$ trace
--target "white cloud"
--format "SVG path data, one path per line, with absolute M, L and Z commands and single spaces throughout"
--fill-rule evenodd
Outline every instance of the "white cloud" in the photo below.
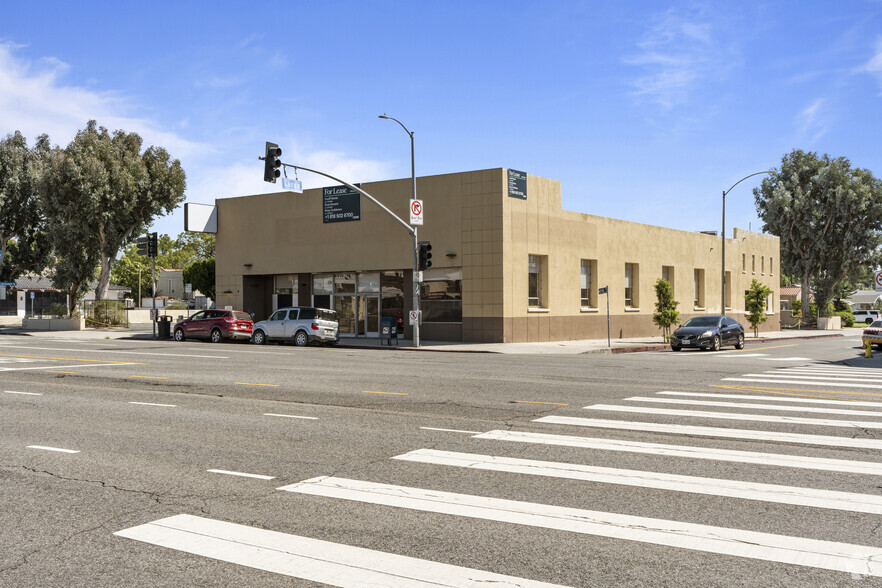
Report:
M 822 98 L 818 98 L 796 115 L 796 124 L 800 140 L 811 144 L 816 142 L 830 131 L 832 124 L 832 116 L 827 105 L 827 101 Z
M 635 95 L 648 100 L 668 110 L 688 100 L 691 92 L 704 80 L 723 77 L 733 61 L 733 53 L 731 49 L 721 45 L 715 37 L 715 27 L 704 10 L 697 9 L 684 12 L 671 8 L 653 23 L 638 44 L 639 52 L 625 59 L 626 64 L 640 67 L 646 72 L 634 81 Z
M 862 71 L 866 72 L 874 76 L 882 88 L 882 36 L 876 38 L 876 42 L 875 53 L 862 69 Z

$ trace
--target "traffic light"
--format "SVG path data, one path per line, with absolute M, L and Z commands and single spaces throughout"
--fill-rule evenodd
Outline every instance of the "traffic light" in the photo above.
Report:
M 429 241 L 419 241 L 419 247 L 418 266 L 419 270 L 424 270 L 430 268 L 432 264 L 431 260 L 432 256 L 431 251 L 432 247 Z
M 158 236 L 157 232 L 153 232 L 148 234 L 147 248 L 147 255 L 153 258 L 157 257 L 158 251 Z
M 137 239 L 137 254 L 145 256 L 149 256 L 149 236 L 144 236 Z
M 276 143 L 266 142 L 265 165 L 265 171 L 264 180 L 268 182 L 275 183 L 277 178 L 282 174 L 279 168 L 283 165 L 280 159 L 282 151 Z

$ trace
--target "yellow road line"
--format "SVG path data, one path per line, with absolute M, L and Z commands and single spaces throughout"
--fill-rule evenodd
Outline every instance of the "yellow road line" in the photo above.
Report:
M 515 400 L 514 403 L 529 403 L 536 404 L 551 405 L 564 406 L 568 406 L 568 404 L 566 403 L 547 402 L 535 401 L 529 401 Z
M 750 349 L 732 350 L 728 351 L 731 353 L 736 353 L 748 351 L 752 351 L 772 349 L 789 347 L 798 346 L 798 344 L 789 344 L 785 345 L 782 345 L 766 347 L 759 348 L 751 347 Z
M 50 373 L 72 374 L 76 374 L 77 372 L 60 371 L 56 370 L 45 370 L 45 372 Z
M 363 393 L 372 394 L 376 394 L 395 395 L 407 395 L 407 393 L 386 392 L 378 391 L 364 391 Z
M 152 379 L 158 379 L 167 380 L 171 378 L 167 377 L 148 376 L 136 375 L 132 375 L 129 377 L 133 378 Z
M 234 384 L 239 385 L 259 386 L 274 387 L 278 387 L 281 385 L 273 384 L 254 383 L 238 382 L 234 382 Z
M 109 364 L 147 365 L 143 363 L 118 361 L 104 360 L 81 359 L 77 358 L 52 357 L 46 356 L 12 355 L 14 354 L 0 354 L 0 357 L 10 357 L 21 358 L 40 359 L 55 360 L 74 361 Z
M 764 392 L 772 394 L 790 392 L 806 392 L 818 394 L 841 394 L 880 397 L 882 394 L 874 393 L 846 391 L 826 390 L 797 389 L 781 388 L 756 387 L 727 385 L 709 385 L 709 387 L 715 387 L 727 389 L 749 391 Z

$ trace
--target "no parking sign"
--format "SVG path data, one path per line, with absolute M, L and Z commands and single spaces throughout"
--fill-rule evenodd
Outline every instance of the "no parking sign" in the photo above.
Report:
M 882 291 L 882 271 L 875 273 L 875 290 L 878 291 Z

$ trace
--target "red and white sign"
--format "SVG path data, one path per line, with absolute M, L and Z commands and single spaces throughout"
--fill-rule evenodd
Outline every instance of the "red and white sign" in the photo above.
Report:
M 419 317 L 419 313 L 415 310 L 411 310 L 410 312 L 409 310 L 409 324 L 412 325 L 416 325 L 418 321 Z
M 423 204 L 422 200 L 412 199 L 410 202 L 410 225 L 423 225 Z
M 882 271 L 875 273 L 875 290 L 878 291 L 882 291 Z

